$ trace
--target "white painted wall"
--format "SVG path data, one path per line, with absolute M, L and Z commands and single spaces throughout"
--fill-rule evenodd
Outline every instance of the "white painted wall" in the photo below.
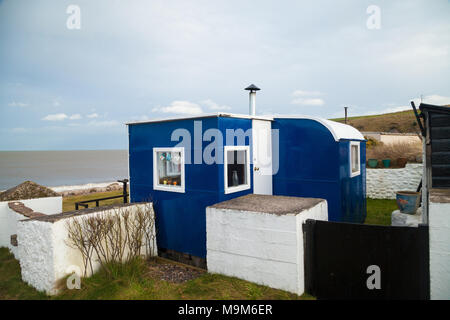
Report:
M 381 134 L 380 139 L 381 137 L 380 141 L 385 144 L 399 144 L 406 143 L 404 144 L 413 143 L 421 143 L 421 139 L 416 135 L 391 135 Z
M 0 247 L 8 247 L 18 260 L 17 249 L 18 248 L 11 245 L 10 240 L 11 235 L 17 234 L 17 225 L 19 220 L 27 219 L 27 217 L 17 213 L 9 208 L 8 203 L 13 201 L 2 201 L 0 204 Z M 17 200 L 18 202 L 22 202 L 25 206 L 30 208 L 37 212 L 45 214 L 54 214 L 62 212 L 62 197 L 58 196 L 59 197 L 52 197 L 23 200 Z
M 231 276 L 271 287 L 288 291 L 301 295 L 304 291 L 304 271 L 303 232 L 302 225 L 307 219 L 328 220 L 327 202 L 324 200 L 315 206 L 298 214 L 277 215 L 273 214 L 225 209 L 219 209 L 210 207 L 206 208 L 207 230 L 207 266 L 209 272 Z
M 429 207 L 429 219 L 430 271 L 430 298 L 434 300 L 439 299 L 450 300 L 450 203 L 441 203 L 433 202 L 430 198 Z
M 82 254 L 78 250 L 69 246 L 68 238 L 67 225 L 72 219 L 83 219 L 114 212 L 114 208 L 109 210 L 100 211 L 79 216 L 62 219 L 55 222 L 46 222 L 32 219 L 18 222 L 18 252 L 21 268 L 22 276 L 22 280 L 29 284 L 38 290 L 43 291 L 50 295 L 58 293 L 57 282 L 77 269 L 82 276 L 85 271 Z M 149 204 L 137 204 L 125 208 L 131 211 L 130 219 L 139 207 L 147 206 Z M 93 261 L 93 266 L 94 272 L 98 270 L 100 265 L 96 256 L 94 254 Z M 156 245 L 152 249 L 151 256 L 157 255 L 157 250 Z M 87 271 L 87 276 L 92 274 L 89 267 Z M 141 253 L 145 252 L 144 246 Z
M 373 132 L 362 132 L 363 135 L 370 138 L 377 140 L 385 144 L 389 144 L 412 143 L 421 143 L 421 140 L 417 134 L 403 134 L 401 133 L 397 134 L 393 133 Z
M 423 171 L 423 164 L 419 163 L 407 163 L 405 168 L 391 169 L 373 169 L 367 168 L 366 173 L 366 190 L 368 198 L 377 199 L 396 199 L 396 191 L 416 191 L 422 177 Z

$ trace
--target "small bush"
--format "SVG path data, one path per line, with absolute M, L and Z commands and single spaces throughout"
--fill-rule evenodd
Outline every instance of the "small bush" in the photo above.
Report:
M 372 148 L 376 146 L 379 146 L 383 144 L 382 142 L 371 137 L 364 136 L 366 137 L 363 137 L 367 140 L 366 143 L 366 148 L 368 149 Z
M 375 146 L 371 148 L 367 148 L 366 153 L 366 159 L 377 159 L 379 160 L 388 159 L 394 160 L 400 158 L 406 158 L 408 162 L 417 162 L 417 156 L 422 156 L 422 147 L 421 143 L 395 143 L 391 144 L 383 144 Z
M 105 269 L 110 274 L 114 272 L 114 262 L 119 263 L 130 261 L 141 255 L 149 256 L 154 253 L 154 248 L 156 248 L 155 217 L 153 208 L 147 204 L 142 207 L 138 207 L 134 210 L 126 207 L 120 208 L 90 216 L 82 216 L 76 217 L 67 223 L 68 239 L 67 244 L 71 247 L 80 251 L 83 258 L 84 268 L 84 276 L 88 275 L 88 268 L 92 274 L 94 271 L 93 265 L 94 261 L 98 261 L 103 269 Z

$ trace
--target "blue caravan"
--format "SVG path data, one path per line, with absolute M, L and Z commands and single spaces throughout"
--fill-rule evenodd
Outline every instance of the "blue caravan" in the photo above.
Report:
M 161 255 L 171 257 L 203 267 L 206 256 L 206 221 L 205 208 L 216 203 L 251 193 L 323 198 L 328 201 L 329 221 L 363 222 L 366 215 L 366 193 L 365 140 L 359 131 L 350 126 L 324 119 L 308 117 L 265 117 L 219 113 L 195 117 L 128 123 L 130 192 L 132 202 L 153 201 L 157 219 L 157 241 Z

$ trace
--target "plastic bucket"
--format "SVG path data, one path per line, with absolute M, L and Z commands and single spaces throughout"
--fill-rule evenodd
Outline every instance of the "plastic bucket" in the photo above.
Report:
M 420 202 L 420 192 L 404 191 L 400 191 L 396 193 L 396 199 L 397 205 L 401 213 L 411 214 L 415 214 Z
M 376 168 L 378 164 L 378 160 L 376 159 L 369 159 L 368 162 L 368 166 L 371 168 Z

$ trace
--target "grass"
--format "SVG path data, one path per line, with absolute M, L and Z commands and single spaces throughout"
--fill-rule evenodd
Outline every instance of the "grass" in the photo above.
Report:
M 301 297 L 291 293 L 259 285 L 235 278 L 214 274 L 205 273 L 199 277 L 181 284 L 173 283 L 156 279 L 147 274 L 146 262 L 141 259 L 138 259 L 127 264 L 115 264 L 113 268 L 115 276 L 111 277 L 105 272 L 100 271 L 88 279 L 82 279 L 82 288 L 79 290 L 70 290 L 66 289 L 55 299 L 120 299 L 124 300 L 133 299 L 137 300 L 148 299 L 158 300 L 163 299 L 173 300 L 186 299 L 196 300 L 201 299 L 210 299 L 214 300 L 219 299 L 267 299 L 271 300 L 276 299 L 290 300 L 295 299 L 311 299 L 312 297 L 305 295 Z
M 391 225 L 391 215 L 393 211 L 397 209 L 396 200 L 382 199 L 373 199 L 367 198 L 367 216 L 364 224 L 380 225 L 384 225 L 388 226 Z
M 75 202 L 107 197 L 119 195 L 123 194 L 123 190 L 116 190 L 118 191 L 103 192 L 84 195 L 72 196 L 64 197 L 63 202 L 63 212 L 71 211 L 75 210 Z M 123 198 L 114 199 L 102 201 L 100 203 L 101 206 L 109 205 L 119 203 L 123 203 Z M 93 203 L 89 203 L 89 207 L 95 206 L 95 202 L 91 202 Z
M 363 116 L 351 117 L 348 118 L 348 123 L 359 130 L 365 132 L 389 132 L 412 133 L 418 132 L 418 127 L 415 116 L 413 110 L 409 111 L 403 111 L 399 112 L 376 115 Z M 339 118 L 337 119 L 332 119 L 332 120 L 344 123 L 344 118 Z
M 7 248 L 0 248 L 0 300 L 9 299 L 85 299 L 89 300 L 98 299 L 149 299 L 153 300 L 164 299 L 258 299 L 315 299 L 305 294 L 300 297 L 294 294 L 241 280 L 236 278 L 221 275 L 205 273 L 197 278 L 180 284 L 164 281 L 153 277 L 149 273 L 145 261 L 139 259 L 126 264 L 116 264 L 111 267 L 114 271 L 112 276 L 103 271 L 99 271 L 91 277 L 81 279 L 81 290 L 73 290 L 63 289 L 58 296 L 49 297 L 29 286 L 21 280 L 20 267 L 19 263 Z M 391 212 L 396 209 L 395 200 L 381 200 L 367 199 L 367 213 L 366 224 L 390 225 Z M 120 191 L 78 196 L 64 197 L 64 211 L 73 210 L 75 201 L 83 200 L 120 194 Z M 120 198 L 113 201 L 120 202 Z M 160 262 L 164 260 L 155 258 Z M 107 202 L 103 204 L 111 204 Z
M 305 294 L 300 297 L 291 293 L 259 285 L 235 278 L 221 275 L 205 273 L 197 278 L 180 284 L 164 281 L 153 277 L 148 272 L 145 260 L 137 259 L 125 264 L 112 264 L 112 276 L 101 270 L 89 278 L 81 278 L 81 290 L 62 289 L 59 295 L 51 297 L 37 291 L 21 281 L 20 266 L 18 262 L 7 248 L 0 248 L 0 299 L 20 299 L 87 300 L 109 299 L 132 300 L 167 300 L 190 299 L 194 300 L 203 299 L 221 300 L 226 299 L 246 299 L 265 299 L 269 300 L 280 299 L 286 300 L 307 299 L 315 299 Z M 62 284 L 66 283 L 63 278 Z M 159 257 L 157 260 L 163 261 Z

